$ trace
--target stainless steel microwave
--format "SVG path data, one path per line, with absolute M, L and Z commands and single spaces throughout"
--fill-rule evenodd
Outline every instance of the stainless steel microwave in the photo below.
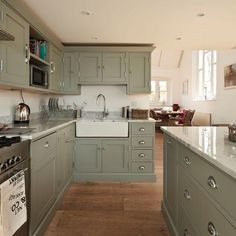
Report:
M 48 88 L 48 72 L 42 68 L 38 67 L 39 66 L 33 65 L 31 63 L 30 68 L 30 85 L 33 86 L 43 88 Z

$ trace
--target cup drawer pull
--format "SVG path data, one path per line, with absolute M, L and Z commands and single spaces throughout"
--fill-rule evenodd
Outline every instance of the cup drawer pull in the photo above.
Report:
M 213 223 L 211 222 L 209 222 L 208 225 L 208 231 L 210 235 L 214 236 L 218 236 L 218 232 L 217 232 L 215 227 Z
M 139 166 L 139 170 L 143 171 L 145 168 L 144 166 Z
M 209 187 L 213 189 L 217 189 L 218 187 L 218 186 L 214 177 L 213 176 L 209 176 L 208 181 L 207 182 Z
M 146 142 L 142 140 L 138 142 L 140 143 L 138 144 L 144 145 L 145 143 Z
M 191 165 L 191 162 L 188 156 L 185 156 L 184 159 L 184 163 L 187 165 Z
M 44 145 L 44 148 L 48 148 L 49 147 L 49 143 L 47 141 Z
M 140 158 L 144 158 L 145 156 L 145 154 L 144 153 L 140 153 L 139 156 Z
M 192 199 L 191 198 L 191 196 L 188 190 L 186 188 L 184 191 L 184 197 L 188 200 Z
M 139 129 L 140 132 L 144 132 L 145 130 L 146 129 L 142 127 L 140 128 Z

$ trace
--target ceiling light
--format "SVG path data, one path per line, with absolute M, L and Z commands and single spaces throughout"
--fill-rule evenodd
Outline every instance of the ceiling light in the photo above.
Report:
M 204 17 L 205 15 L 205 13 L 201 12 L 197 14 L 197 17 Z
M 80 14 L 88 16 L 91 15 L 91 12 L 86 10 L 80 12 L 82 13 Z

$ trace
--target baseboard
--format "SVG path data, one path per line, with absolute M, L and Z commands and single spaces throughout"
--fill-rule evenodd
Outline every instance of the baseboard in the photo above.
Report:
M 161 209 L 166 222 L 171 235 L 172 236 L 178 236 L 178 233 L 176 227 L 175 227 L 168 211 L 165 205 L 164 201 L 162 201 L 161 204 Z
M 154 173 L 150 174 L 106 174 L 102 173 L 96 174 L 98 173 L 93 173 L 85 174 L 81 173 L 79 174 L 74 174 L 74 181 L 77 182 L 84 182 L 88 181 L 95 182 L 99 181 L 106 182 L 149 182 L 155 182 L 156 180 L 156 176 Z
M 67 191 L 71 184 L 73 180 L 73 175 L 66 184 L 62 190 L 57 197 L 56 200 L 45 217 L 44 218 L 36 230 L 32 235 L 32 233 L 29 235 L 36 236 L 42 236 L 47 229 L 56 212 L 59 208 L 63 200 L 64 195 L 66 191 Z

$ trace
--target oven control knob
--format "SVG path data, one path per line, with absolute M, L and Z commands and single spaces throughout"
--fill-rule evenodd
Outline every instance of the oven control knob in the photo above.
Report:
M 13 158 L 16 163 L 17 163 L 21 160 L 21 156 L 16 156 Z
M 15 161 L 13 157 L 12 159 L 8 159 L 7 162 L 8 166 L 11 166 L 15 164 Z
M 0 169 L 1 171 L 5 171 L 6 170 L 8 166 L 7 163 L 1 163 L 0 165 Z

